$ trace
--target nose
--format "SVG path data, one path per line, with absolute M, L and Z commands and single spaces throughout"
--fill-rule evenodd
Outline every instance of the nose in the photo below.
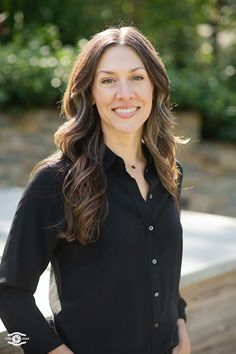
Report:
M 135 94 L 130 85 L 129 82 L 125 81 L 123 82 L 119 82 L 117 86 L 116 97 L 117 99 L 130 100 L 130 99 L 135 97 Z

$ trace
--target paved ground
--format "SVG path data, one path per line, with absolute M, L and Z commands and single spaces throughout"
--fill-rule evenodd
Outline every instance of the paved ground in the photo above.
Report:
M 182 274 L 181 285 L 185 287 L 195 283 L 197 281 L 206 279 L 211 276 L 219 274 L 236 268 L 236 218 L 215 215 L 182 210 L 181 217 L 184 233 L 184 248 L 182 268 Z M 12 219 L 14 215 L 15 209 L 21 195 L 23 189 L 15 188 L 0 190 L 0 255 L 1 255 Z M 45 317 L 51 314 L 47 297 L 49 274 L 48 268 L 41 277 L 35 296 L 37 305 Z M 0 332 L 4 330 L 4 325 L 0 322 Z

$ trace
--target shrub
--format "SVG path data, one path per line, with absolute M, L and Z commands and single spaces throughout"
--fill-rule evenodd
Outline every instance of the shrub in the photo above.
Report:
M 216 139 L 223 139 L 236 141 L 236 107 L 235 94 L 228 83 L 228 79 L 222 73 L 223 71 L 216 67 L 205 70 L 194 67 L 188 67 L 180 70 L 169 70 L 169 74 L 171 82 L 171 92 L 172 100 L 177 110 L 184 110 L 189 109 L 199 111 L 203 118 L 202 134 L 203 138 Z
M 0 102 L 2 109 L 7 109 L 28 108 L 53 105 L 59 100 L 65 87 L 68 75 L 76 53 L 79 49 L 79 45 L 75 48 L 71 46 L 63 46 L 58 36 L 58 31 L 55 26 L 50 24 L 42 27 L 31 26 L 26 28 L 21 33 L 16 33 L 12 41 L 7 44 L 1 46 L 0 67 Z

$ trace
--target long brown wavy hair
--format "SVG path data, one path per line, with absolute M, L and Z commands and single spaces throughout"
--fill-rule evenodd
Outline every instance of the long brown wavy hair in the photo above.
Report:
M 52 155 L 38 163 L 32 171 L 31 176 L 50 162 L 64 161 L 65 157 L 71 162 L 70 167 L 64 177 L 62 187 L 66 225 L 65 230 L 61 231 L 59 236 L 69 241 L 78 240 L 83 246 L 98 240 L 100 227 L 107 215 L 109 207 L 106 194 L 107 186 L 106 176 L 103 167 L 103 159 L 105 151 L 105 147 L 99 115 L 96 106 L 92 104 L 91 88 L 97 66 L 105 50 L 112 46 L 129 46 L 139 55 L 154 86 L 153 103 L 150 115 L 143 127 L 143 140 L 153 157 L 161 182 L 173 197 L 179 211 L 178 194 L 178 180 L 179 172 L 176 163 L 176 144 L 183 141 L 173 135 L 174 120 L 169 108 L 169 80 L 163 63 L 159 55 L 147 38 L 134 27 L 123 27 L 119 28 L 110 28 L 94 35 L 79 54 L 74 64 L 62 102 L 62 114 L 66 117 L 67 121 L 59 127 L 54 136 L 54 141 L 58 150 Z

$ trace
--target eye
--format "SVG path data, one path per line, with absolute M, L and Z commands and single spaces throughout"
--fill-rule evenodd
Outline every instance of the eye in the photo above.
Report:
M 144 79 L 144 77 L 142 76 L 136 75 L 135 77 L 134 75 L 132 79 L 136 81 L 140 81 Z
M 104 79 L 100 82 L 102 82 L 102 84 L 108 84 L 113 82 L 113 79 L 111 78 L 106 78 L 108 79 Z

